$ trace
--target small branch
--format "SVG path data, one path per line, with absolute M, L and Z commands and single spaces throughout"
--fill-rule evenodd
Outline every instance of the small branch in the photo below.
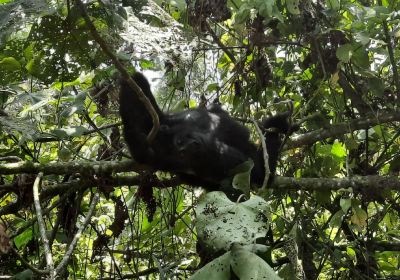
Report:
M 264 190 L 267 186 L 269 180 L 270 174 L 269 161 L 269 157 L 267 149 L 264 135 L 261 130 L 257 122 L 252 118 L 251 119 L 251 120 L 253 123 L 259 136 L 259 138 L 261 142 L 263 151 L 263 155 L 264 163 L 265 173 L 261 190 Z
M 17 252 L 15 248 L 11 246 L 10 249 L 11 249 L 11 253 L 18 259 L 19 259 L 24 266 L 31 270 L 35 273 L 40 275 L 44 275 L 49 273 L 49 271 L 47 270 L 43 270 L 37 269 L 37 268 L 33 266 L 28 262 Z
M 33 185 L 33 194 L 34 204 L 36 212 L 39 230 L 43 244 L 45 256 L 47 267 L 50 271 L 50 277 L 51 279 L 55 279 L 55 274 L 52 254 L 50 249 L 48 240 L 46 234 L 46 229 L 44 220 L 42 214 L 42 210 L 40 205 L 39 194 L 39 185 L 41 184 L 42 176 L 43 178 L 43 173 L 39 173 L 35 180 L 34 184 Z
M 319 62 L 320 62 L 321 67 L 323 74 L 323 79 L 325 80 L 327 76 L 325 65 L 321 52 L 320 45 L 315 36 L 312 36 L 311 39 L 311 43 L 315 45 L 314 46 L 317 52 Z
M 392 68 L 393 76 L 393 80 L 396 87 L 397 93 L 397 101 L 399 105 L 400 99 L 400 81 L 397 67 L 396 62 L 397 62 L 394 55 L 393 46 L 393 42 L 389 32 L 389 28 L 386 20 L 382 20 L 382 24 L 384 32 L 385 37 L 385 41 L 387 46 L 389 57 Z M 382 6 L 382 0 L 378 0 L 378 4 Z
M 125 68 L 122 64 L 110 49 L 104 40 L 102 39 L 88 15 L 86 9 L 81 0 L 76 0 L 76 3 L 79 8 L 84 19 L 89 29 L 91 34 L 95 40 L 100 46 L 106 55 L 112 60 L 114 64 L 121 74 L 122 77 L 128 84 L 138 97 L 145 107 L 151 116 L 153 122 L 153 126 L 150 132 L 147 136 L 148 143 L 151 143 L 154 139 L 159 129 L 159 117 L 156 111 L 152 105 L 150 101 L 139 86 L 132 80 L 129 74 Z
M 342 88 L 344 93 L 350 100 L 352 104 L 357 110 L 361 116 L 367 115 L 365 114 L 370 111 L 370 107 L 369 106 L 362 97 L 352 86 L 348 80 L 348 79 L 343 71 L 339 71 L 339 78 L 338 82 L 341 87 Z
M 61 195 L 59 199 L 50 206 L 43 211 L 42 210 L 42 215 L 46 215 L 56 207 L 60 205 L 68 196 L 76 190 L 76 186 L 75 188 L 71 188 L 67 190 Z M 26 222 L 20 226 L 18 228 L 13 234 L 10 238 L 14 238 L 29 228 L 36 222 L 37 218 L 38 217 L 33 217 L 32 219 Z M 0 216 L 4 214 L 0 211 Z
M 217 35 L 212 29 L 207 21 L 204 18 L 204 24 L 207 30 L 210 34 L 216 44 L 221 48 L 234 64 L 236 63 L 236 59 L 232 52 L 222 43 Z
M 62 260 L 56 268 L 55 270 L 57 274 L 67 265 L 72 254 L 84 229 L 86 228 L 89 223 L 91 218 L 94 213 L 95 208 L 99 200 L 99 193 L 96 193 L 94 196 L 90 206 L 90 208 L 85 219 L 83 223 L 74 236 Z
M 100 127 L 83 132 L 82 135 L 89 135 L 96 132 L 107 129 L 120 126 L 123 124 L 121 122 L 117 122 L 119 123 L 105 125 Z M 62 140 L 56 137 L 42 137 L 34 139 L 33 138 L 33 142 L 38 143 L 39 143 L 58 142 Z

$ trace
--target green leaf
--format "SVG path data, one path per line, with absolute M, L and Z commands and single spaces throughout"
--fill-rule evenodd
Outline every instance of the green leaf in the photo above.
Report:
M 315 192 L 316 196 L 315 198 L 316 198 L 317 203 L 321 204 L 322 205 L 329 205 L 331 202 L 331 191 L 329 190 L 320 190 Z
M 207 86 L 207 91 L 209 92 L 213 92 L 219 89 L 219 84 L 217 83 L 212 83 Z
M 60 160 L 66 162 L 70 160 L 72 154 L 70 150 L 65 148 L 64 146 L 63 148 L 59 149 L 58 152 L 58 156 Z
M 281 279 L 269 265 L 262 259 L 255 254 L 249 251 L 244 249 L 240 245 L 235 244 L 231 251 L 232 260 L 231 261 L 231 267 L 236 276 L 240 279 L 265 280 L 265 279 L 272 280 L 277 280 Z
M 43 57 L 43 55 L 42 54 L 38 54 L 37 56 L 28 61 L 28 62 L 26 66 L 25 67 L 29 74 L 33 75 L 34 76 L 39 76 L 43 70 L 40 65 L 41 65 L 41 61 Z
M 274 2 L 274 0 L 258 0 L 255 4 L 255 8 L 258 8 L 258 13 L 263 16 L 267 18 L 272 17 L 272 13 Z
M 339 60 L 346 63 L 350 62 L 350 60 L 353 54 L 353 48 L 351 44 L 344 44 L 344 45 L 339 47 L 336 51 L 336 55 Z
M 331 227 L 340 227 L 342 223 L 343 217 L 345 213 L 344 214 L 343 210 L 340 210 L 336 212 L 332 217 L 329 223 Z
M 299 15 L 300 13 L 299 4 L 299 0 L 287 0 L 286 3 L 287 8 L 290 13 L 294 15 Z
M 243 4 L 240 8 L 238 12 L 236 13 L 235 18 L 235 24 L 240 24 L 246 22 L 250 17 L 250 7 L 249 7 L 245 4 Z
M 172 107 L 171 111 L 174 112 L 179 112 L 185 109 L 186 109 L 186 104 L 187 104 L 186 100 L 183 99 L 179 99 Z
M 73 126 L 65 128 L 52 130 L 51 133 L 61 139 L 67 138 L 71 136 L 72 137 L 77 137 L 82 135 L 88 131 L 89 130 L 84 127 L 80 126 Z
M 257 238 L 265 236 L 269 228 L 269 206 L 263 199 L 257 196 L 253 196 L 247 201 L 240 203 L 235 203 L 229 200 L 223 192 L 210 192 L 203 197 L 196 208 L 196 227 L 199 240 L 208 248 L 213 251 L 228 250 L 233 243 L 248 244 L 252 244 Z
M 370 90 L 374 95 L 379 96 L 383 96 L 384 91 L 385 89 L 385 85 L 382 79 L 375 77 L 371 77 L 373 78 L 368 79 L 368 86 Z
M 230 267 L 231 257 L 230 252 L 228 252 L 223 255 L 215 259 L 199 270 L 193 275 L 188 279 L 191 280 L 205 280 L 203 279 L 212 280 L 230 280 L 231 278 L 231 274 Z
M 338 0 L 330 0 L 326 2 L 327 7 L 332 10 L 337 11 L 340 9 L 340 4 Z
M 204 280 L 202 279 L 213 280 L 247 279 L 258 280 L 277 280 L 281 279 L 269 265 L 262 259 L 244 247 L 236 244 L 232 248 L 232 250 L 214 260 L 195 273 L 189 280 Z
M 152 61 L 146 60 L 142 59 L 144 60 L 140 60 L 140 67 L 143 69 L 152 69 L 156 68 L 156 66 L 154 62 Z
M 367 220 L 368 216 L 366 212 L 362 208 L 358 207 L 353 207 L 353 214 L 351 218 L 352 223 L 358 225 L 358 226 L 363 227 L 367 226 Z
M 360 67 L 365 69 L 369 69 L 370 64 L 369 59 L 368 53 L 365 48 L 361 45 L 356 48 L 356 50 L 353 55 L 352 60 L 354 63 L 355 64 Z
M 21 69 L 21 64 L 13 57 L 5 57 L 7 58 L 3 58 L 0 62 L 0 67 L 4 69 L 4 70 L 11 71 L 16 71 Z
M 250 191 L 250 179 L 252 168 L 254 167 L 254 163 L 251 159 L 239 165 L 229 172 L 231 174 L 235 174 L 232 181 L 232 186 L 236 189 L 241 190 L 244 194 L 248 195 Z
M 24 270 L 16 274 L 12 277 L 12 279 L 21 280 L 29 280 L 34 279 L 34 275 L 32 271 L 33 270 L 27 269 Z
M 351 204 L 352 200 L 350 199 L 345 199 L 341 198 L 340 200 L 340 204 L 341 208 L 344 213 L 347 213 L 348 209 L 350 208 L 352 203 Z
M 353 261 L 356 257 L 356 253 L 354 249 L 350 247 L 347 247 L 346 250 L 348 256 L 352 258 L 350 259 L 353 259 Z
M 27 229 L 13 239 L 15 246 L 16 244 L 17 249 L 21 249 L 22 248 L 31 241 L 33 237 L 33 233 L 32 228 L 29 228 Z
M 369 33 L 368 33 L 364 31 L 360 31 L 362 32 L 357 32 L 354 34 L 354 38 L 355 40 L 363 45 L 365 45 L 369 44 L 370 40 L 371 40 L 370 37 Z
M 331 148 L 331 154 L 339 158 L 343 158 L 347 156 L 347 151 L 346 153 L 345 145 L 337 141 L 335 141 Z

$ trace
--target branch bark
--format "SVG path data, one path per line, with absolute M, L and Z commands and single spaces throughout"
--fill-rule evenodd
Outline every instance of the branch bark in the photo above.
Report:
M 315 144 L 313 143 L 332 137 L 337 137 L 342 135 L 356 130 L 369 128 L 374 126 L 380 124 L 396 121 L 400 121 L 400 111 L 392 112 L 382 112 L 374 116 L 371 116 L 360 119 L 349 121 L 350 122 L 336 124 L 326 128 L 323 128 L 300 135 L 296 137 L 292 137 L 283 148 L 283 150 L 287 150 L 307 145 Z
M 400 191 L 400 178 L 392 176 L 381 176 L 375 175 L 373 176 L 358 176 L 342 178 L 299 178 L 276 176 L 271 187 L 272 189 L 293 190 L 307 190 L 311 191 L 318 190 L 335 190 L 351 188 L 356 192 L 371 190 L 379 190 L 380 192 L 384 190 L 395 190 Z
M 45 254 L 45 258 L 47 266 L 47 268 L 50 272 L 50 279 L 55 279 L 56 274 L 55 273 L 52 253 L 50 248 L 48 239 L 46 235 L 46 228 L 42 213 L 42 211 L 39 198 L 39 185 L 41 185 L 41 181 L 43 176 L 43 173 L 39 173 L 33 185 L 33 190 L 34 204 L 36 212 L 39 230 L 43 245 Z
M 100 161 L 92 162 L 86 161 L 64 162 L 55 162 L 43 164 L 41 163 L 36 163 L 28 161 L 13 163 L 0 164 L 0 174 L 5 175 L 24 173 L 33 174 L 37 174 L 42 171 L 44 175 L 51 174 L 59 175 L 80 173 L 81 174 L 89 175 L 90 174 L 94 175 L 109 174 L 115 172 L 125 172 L 132 171 L 137 172 L 148 171 L 152 170 L 148 166 L 142 165 L 129 160 L 117 161 L 113 162 L 107 161 Z

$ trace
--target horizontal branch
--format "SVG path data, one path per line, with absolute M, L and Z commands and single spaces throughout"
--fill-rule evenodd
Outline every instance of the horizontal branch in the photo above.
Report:
M 42 164 L 30 162 L 21 162 L 0 164 L 0 174 L 8 175 L 9 174 L 18 174 L 22 173 L 35 174 L 42 172 L 46 175 L 53 174 L 57 175 L 72 174 L 84 174 L 81 180 L 78 184 L 87 184 L 93 187 L 93 180 L 98 180 L 97 184 L 101 183 L 101 179 L 92 178 L 88 175 L 108 175 L 123 172 L 135 172 L 152 171 L 148 166 L 139 164 L 129 160 L 117 161 L 112 162 L 108 161 L 86 162 L 82 161 L 76 162 L 63 162 Z M 354 191 L 379 188 L 379 190 L 387 189 L 390 190 L 400 190 L 400 179 L 396 177 L 372 176 L 357 176 L 342 178 L 297 178 L 276 176 L 271 188 L 280 189 L 327 190 L 325 189 L 335 190 L 352 187 Z M 111 185 L 131 185 L 139 182 L 137 177 L 110 176 L 106 178 L 106 184 Z M 50 186 L 44 187 L 41 195 L 47 194 L 47 196 L 57 193 L 60 189 L 65 190 L 74 187 L 73 183 L 58 184 L 53 187 Z M 175 178 L 167 183 L 160 181 L 159 187 L 170 187 L 182 184 L 180 180 Z M 8 187 L 4 190 L 12 191 Z
M 284 146 L 283 150 L 287 150 L 307 145 L 310 145 L 322 140 L 332 137 L 337 137 L 342 135 L 356 130 L 369 128 L 374 126 L 380 124 L 396 121 L 400 121 L 400 111 L 398 112 L 382 112 L 376 115 L 361 119 L 353 120 L 348 122 L 337 124 L 306 133 L 301 135 L 292 137 L 292 139 Z
M 400 191 L 400 178 L 392 176 L 378 176 L 358 176 L 342 178 L 297 178 L 276 176 L 272 185 L 271 188 L 275 189 L 290 190 L 335 190 L 351 188 L 355 192 L 371 190 L 378 190 L 381 192 L 385 190 L 395 190 Z
M 4 175 L 25 173 L 30 174 L 37 174 L 42 171 L 44 175 L 53 174 L 57 175 L 74 174 L 78 173 L 88 175 L 88 174 L 97 175 L 132 171 L 136 172 L 149 171 L 150 169 L 148 166 L 142 165 L 129 160 L 123 161 L 96 161 L 92 162 L 88 161 L 61 162 L 43 163 L 37 163 L 26 161 L 21 162 L 0 164 L 0 174 Z

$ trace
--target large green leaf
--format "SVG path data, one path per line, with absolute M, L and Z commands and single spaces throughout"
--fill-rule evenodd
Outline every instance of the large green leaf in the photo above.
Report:
M 257 280 L 277 280 L 281 279 L 269 265 L 262 259 L 255 254 L 247 250 L 243 247 L 237 244 L 235 244 L 231 250 L 220 257 L 214 260 L 193 275 L 190 280 L 210 279 L 215 280 L 225 280 L 235 279 L 246 280 L 250 279 Z
M 257 238 L 265 236 L 269 228 L 269 208 L 267 203 L 261 198 L 257 196 L 253 196 L 247 201 L 240 203 L 236 203 L 229 200 L 223 192 L 210 192 L 203 197 L 196 208 L 196 227 L 198 235 L 198 239 L 203 243 L 212 251 L 224 250 L 228 250 L 233 243 L 238 243 L 243 245 L 254 243 Z

